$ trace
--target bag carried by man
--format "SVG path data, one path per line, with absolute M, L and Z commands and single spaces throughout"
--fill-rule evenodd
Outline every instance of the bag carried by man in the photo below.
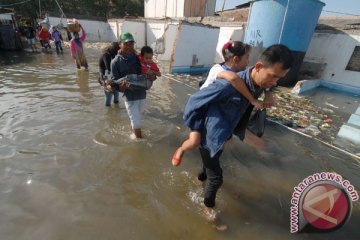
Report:
M 256 109 L 258 110 L 253 110 L 250 117 L 247 128 L 250 131 L 255 135 L 259 137 L 262 137 L 263 133 L 264 134 L 266 118 L 266 109 Z

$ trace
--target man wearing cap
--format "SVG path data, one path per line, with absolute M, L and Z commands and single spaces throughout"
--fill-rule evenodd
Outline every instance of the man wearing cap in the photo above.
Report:
M 112 81 L 118 80 L 130 74 L 141 74 L 141 66 L 136 54 L 134 47 L 135 42 L 132 34 L 128 32 L 123 32 L 120 37 L 120 49 L 116 57 L 111 61 L 111 65 Z M 124 92 L 125 100 L 125 104 L 129 118 L 130 118 L 133 135 L 137 138 L 142 138 L 141 129 L 141 125 L 142 113 L 145 107 L 146 90 L 142 89 L 129 88 L 128 84 L 123 82 L 122 84 L 118 85 L 120 91 Z

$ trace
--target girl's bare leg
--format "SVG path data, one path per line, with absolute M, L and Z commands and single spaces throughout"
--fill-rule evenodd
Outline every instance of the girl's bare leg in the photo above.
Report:
M 195 148 L 199 146 L 200 145 L 201 137 L 201 133 L 196 131 L 192 131 L 189 135 L 189 138 L 183 142 L 183 143 L 175 152 L 173 156 L 172 163 L 175 167 L 176 166 L 180 165 L 182 158 L 182 157 L 185 152 Z

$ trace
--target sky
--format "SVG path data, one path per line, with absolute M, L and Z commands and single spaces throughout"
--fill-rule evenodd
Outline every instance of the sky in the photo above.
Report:
M 326 4 L 324 7 L 321 15 L 326 16 L 344 16 L 344 14 L 336 13 L 332 13 L 334 12 L 338 12 L 356 15 L 360 16 L 360 0 L 321 0 Z M 224 9 L 227 9 L 232 8 L 238 5 L 248 2 L 248 0 L 225 0 L 225 5 Z M 217 0 L 216 7 L 216 11 L 217 11 L 221 10 L 224 0 Z M 331 11 L 332 12 L 327 12 L 327 11 Z

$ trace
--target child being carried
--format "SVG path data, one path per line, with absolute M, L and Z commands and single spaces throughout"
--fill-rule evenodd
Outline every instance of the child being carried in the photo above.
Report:
M 129 74 L 122 78 L 112 81 L 112 84 L 120 84 L 127 83 L 130 89 L 140 89 L 149 90 L 151 87 L 156 77 L 160 77 L 161 75 L 159 68 L 153 60 L 153 52 L 152 48 L 148 46 L 141 47 L 141 52 L 138 56 L 141 66 L 141 75 L 133 74 Z M 111 84 L 107 84 L 106 89 L 111 92 Z

